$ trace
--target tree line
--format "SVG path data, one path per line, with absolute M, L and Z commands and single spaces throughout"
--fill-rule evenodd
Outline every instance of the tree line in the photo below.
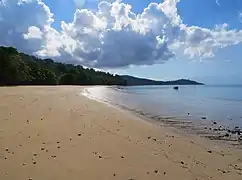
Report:
M 82 66 L 78 65 L 59 63 L 61 62 L 55 62 L 51 59 L 40 59 L 34 56 L 31 56 L 23 53 L 19 53 L 16 48 L 10 47 L 6 47 L 0 46 L 0 85 L 4 86 L 19 85 L 126 85 L 126 81 L 121 76 L 115 75 L 108 73 L 94 70 L 94 69 L 83 68 Z

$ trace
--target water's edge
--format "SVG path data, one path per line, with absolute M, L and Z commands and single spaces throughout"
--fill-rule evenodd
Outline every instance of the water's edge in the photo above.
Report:
M 217 122 L 196 123 L 188 120 L 182 119 L 172 116 L 159 116 L 142 111 L 143 110 L 129 108 L 128 106 L 118 104 L 107 100 L 97 96 L 96 95 L 91 93 L 90 89 L 96 87 L 87 87 L 89 88 L 84 88 L 81 94 L 88 98 L 105 104 L 119 109 L 124 111 L 128 111 L 128 112 L 137 116 L 143 120 L 150 122 L 163 127 L 169 127 L 174 128 L 180 132 L 195 135 L 215 141 L 218 141 L 240 149 L 242 149 L 242 143 L 240 139 L 241 136 L 239 135 L 240 129 L 231 129 L 222 125 L 217 124 Z M 116 89 L 118 87 L 103 87 L 106 88 L 114 88 Z

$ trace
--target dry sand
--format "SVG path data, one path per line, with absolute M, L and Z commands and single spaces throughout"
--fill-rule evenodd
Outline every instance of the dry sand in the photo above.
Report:
M 108 179 L 127 180 L 161 179 L 168 180 L 242 180 L 242 152 L 239 150 L 223 147 L 210 141 L 191 136 L 175 133 L 168 128 L 159 127 L 141 120 L 128 113 L 119 110 L 102 103 L 91 100 L 79 94 L 82 88 L 78 87 L 16 87 L 8 88 L 2 87 L 0 90 L 0 180 L 82 180 L 104 180 Z

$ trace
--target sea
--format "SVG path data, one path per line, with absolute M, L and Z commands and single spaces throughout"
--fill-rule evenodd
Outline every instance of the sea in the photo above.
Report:
M 145 117 L 151 121 L 154 121 L 164 125 L 174 126 L 183 130 L 203 134 L 207 134 L 215 131 L 220 133 L 225 133 L 225 130 L 237 128 L 242 128 L 242 85 L 191 85 L 179 86 L 179 90 L 175 90 L 173 86 L 136 86 L 118 87 L 120 86 L 108 87 L 100 86 L 88 88 L 84 91 L 89 97 L 121 108 Z

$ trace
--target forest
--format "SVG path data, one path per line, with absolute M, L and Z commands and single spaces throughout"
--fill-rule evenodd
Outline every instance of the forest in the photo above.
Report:
M 0 86 L 5 86 L 28 85 L 126 85 L 126 81 L 121 76 L 115 75 L 108 73 L 94 70 L 94 69 L 85 68 L 80 65 L 66 64 L 58 62 L 55 62 L 51 59 L 40 59 L 34 56 L 28 55 L 23 53 L 19 53 L 16 48 L 10 47 L 6 47 L 0 46 Z

